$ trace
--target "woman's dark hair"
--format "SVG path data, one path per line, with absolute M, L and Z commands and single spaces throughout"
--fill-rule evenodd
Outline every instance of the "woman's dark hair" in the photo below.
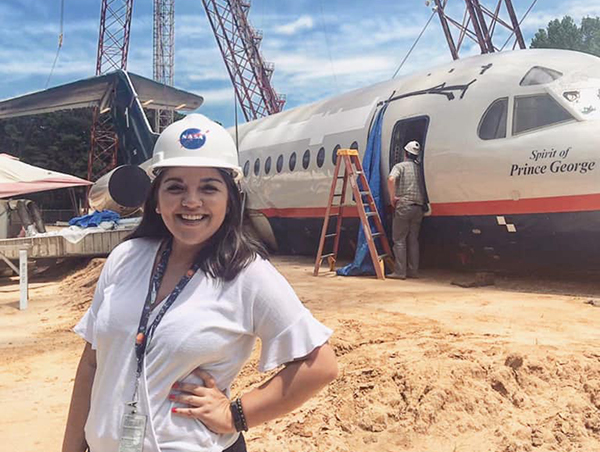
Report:
M 202 248 L 197 257 L 200 266 L 200 270 L 214 278 L 229 281 L 233 279 L 258 256 L 267 258 L 268 254 L 264 246 L 255 236 L 249 225 L 249 220 L 246 214 L 242 225 L 242 197 L 230 173 L 222 169 L 218 169 L 228 188 L 227 213 L 221 226 Z M 164 223 L 160 214 L 156 212 L 158 193 L 160 185 L 166 171 L 161 171 L 152 183 L 149 195 L 144 205 L 142 220 L 138 226 L 126 240 L 145 237 L 160 238 L 169 238 L 173 236 Z

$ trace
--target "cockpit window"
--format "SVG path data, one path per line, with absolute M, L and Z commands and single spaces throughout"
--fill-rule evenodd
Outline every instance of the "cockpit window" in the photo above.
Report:
M 528 86 L 539 85 L 549 83 L 559 78 L 563 75 L 561 72 L 551 69 L 544 67 L 538 66 L 534 66 L 529 70 L 520 82 L 520 86 Z
M 513 124 L 513 134 L 519 134 L 531 130 L 570 120 L 574 118 L 548 94 L 540 95 L 515 97 Z
M 494 101 L 488 108 L 481 119 L 478 130 L 478 136 L 484 140 L 489 140 L 502 138 L 506 138 L 507 111 L 508 107 L 508 98 L 502 98 Z

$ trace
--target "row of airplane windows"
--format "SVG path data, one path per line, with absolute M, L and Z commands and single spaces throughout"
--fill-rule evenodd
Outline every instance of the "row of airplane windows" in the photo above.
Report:
M 316 155 L 316 164 L 318 168 L 324 167 L 325 159 L 325 148 L 321 146 Z M 311 157 L 310 149 L 307 149 L 304 153 L 302 159 L 302 166 L 305 170 L 309 168 Z M 297 155 L 295 151 L 289 156 L 288 165 L 289 171 L 294 171 L 297 163 Z M 280 153 L 276 163 L 276 173 L 280 173 L 283 171 L 284 161 L 284 156 Z M 265 160 L 264 167 L 264 174 L 269 175 L 272 168 L 272 157 L 270 156 Z M 261 163 L 260 158 L 256 158 L 254 162 L 253 171 L 254 175 L 256 176 L 260 175 L 261 167 Z M 333 149 L 331 156 L 332 165 L 335 165 L 337 158 L 337 151 L 342 147 L 338 144 Z M 243 170 L 244 177 L 248 177 L 250 173 L 250 160 L 247 160 L 244 165 Z M 351 144 L 350 149 L 358 149 L 358 144 L 356 141 Z

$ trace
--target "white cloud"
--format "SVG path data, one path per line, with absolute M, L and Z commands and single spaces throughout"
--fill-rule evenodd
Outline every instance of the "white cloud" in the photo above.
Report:
M 226 106 L 230 105 L 233 111 L 234 99 L 234 93 L 233 88 L 224 88 L 222 89 L 196 90 L 191 91 L 196 94 L 202 96 L 204 99 L 203 107 Z
M 311 30 L 314 26 L 314 22 L 311 16 L 303 15 L 296 20 L 287 24 L 274 27 L 274 32 L 283 35 L 293 35 L 303 30 Z
M 582 18 L 588 16 L 595 17 L 600 16 L 600 2 L 584 2 L 576 1 L 557 5 L 553 8 L 548 8 L 541 10 L 532 10 L 522 23 L 521 27 L 524 32 L 530 31 L 534 33 L 541 28 L 546 28 L 549 22 L 555 19 L 561 20 L 564 16 L 570 16 L 574 19 L 575 23 L 579 25 Z

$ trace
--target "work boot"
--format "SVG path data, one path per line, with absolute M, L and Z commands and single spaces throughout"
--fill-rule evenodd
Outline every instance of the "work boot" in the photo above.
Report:
M 405 280 L 406 278 L 406 276 L 398 274 L 394 272 L 386 276 L 387 278 L 394 279 Z

